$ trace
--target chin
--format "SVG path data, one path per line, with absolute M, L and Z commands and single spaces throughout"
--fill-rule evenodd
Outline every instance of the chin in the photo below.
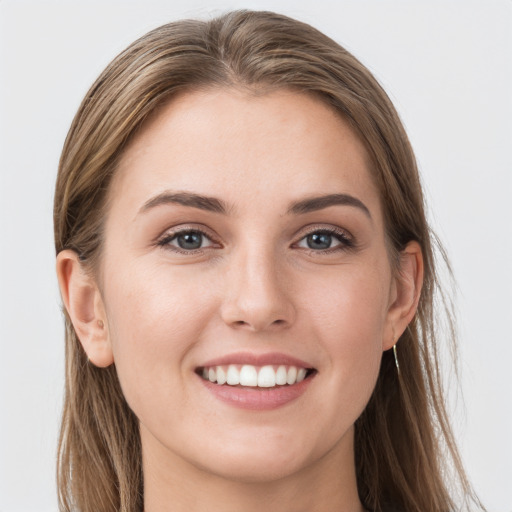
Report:
M 346 443 L 342 442 L 340 437 L 351 441 L 350 436 L 339 436 L 339 432 L 318 436 L 310 431 L 269 429 L 265 432 L 249 429 L 242 435 L 235 435 L 224 438 L 218 436 L 215 443 L 211 442 L 199 449 L 188 461 L 205 471 L 227 480 L 245 483 L 266 483 L 275 482 L 300 473 L 326 457 L 330 453 L 341 451 L 345 452 Z M 350 441 L 349 452 L 352 459 L 352 445 Z
M 286 478 L 301 471 L 305 466 L 309 465 L 307 460 L 304 459 L 304 454 L 299 455 L 290 453 L 272 453 L 268 450 L 259 451 L 255 450 L 251 453 L 244 449 L 243 453 L 231 453 L 228 455 L 219 454 L 215 464 L 209 464 L 203 467 L 206 471 L 226 480 L 237 482 L 250 484 L 275 482 Z

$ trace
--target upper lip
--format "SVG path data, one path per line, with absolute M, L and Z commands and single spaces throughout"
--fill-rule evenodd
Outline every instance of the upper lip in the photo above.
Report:
M 229 354 L 209 360 L 202 364 L 201 367 L 209 367 L 233 364 L 244 364 L 256 366 L 275 365 L 284 365 L 300 367 L 312 370 L 313 366 L 307 362 L 286 354 L 276 352 L 259 354 L 244 352 L 237 352 L 235 353 Z

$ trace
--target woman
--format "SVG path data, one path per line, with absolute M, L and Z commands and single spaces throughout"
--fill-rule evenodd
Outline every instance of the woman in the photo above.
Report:
M 62 154 L 55 196 L 55 230 L 58 276 L 66 312 L 66 395 L 59 453 L 59 486 L 62 510 L 206 510 L 381 511 L 447 511 L 476 502 L 463 471 L 446 416 L 438 374 L 433 296 L 437 288 L 431 235 L 424 214 L 422 193 L 412 150 L 393 106 L 369 71 L 341 47 L 311 27 L 271 12 L 233 12 L 209 22 L 185 21 L 162 26 L 137 41 L 112 62 L 87 94 L 73 123 Z

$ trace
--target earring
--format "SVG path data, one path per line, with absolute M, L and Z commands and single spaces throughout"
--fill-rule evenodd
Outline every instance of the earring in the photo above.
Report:
M 396 343 L 395 344 L 392 348 L 393 348 L 393 352 L 395 361 L 395 363 L 397 370 L 397 371 L 400 376 L 400 369 L 397 354 L 397 350 Z

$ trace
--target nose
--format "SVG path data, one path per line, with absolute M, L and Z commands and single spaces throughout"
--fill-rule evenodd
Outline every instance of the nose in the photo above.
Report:
M 295 310 L 291 297 L 289 282 L 272 251 L 255 250 L 251 252 L 247 251 L 236 254 L 230 262 L 226 278 L 224 299 L 221 308 L 221 316 L 225 323 L 231 327 L 255 332 L 287 328 L 292 325 L 295 319 Z

